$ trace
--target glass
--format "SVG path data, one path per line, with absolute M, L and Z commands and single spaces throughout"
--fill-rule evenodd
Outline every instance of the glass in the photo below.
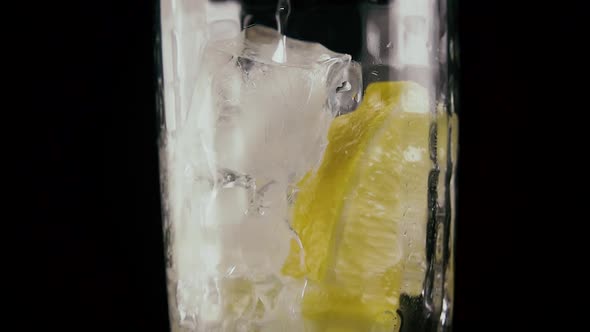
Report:
M 171 331 L 297 331 L 361 331 L 450 331 L 453 291 L 453 246 L 455 199 L 455 168 L 457 157 L 456 73 L 457 67 L 452 1 L 439 0 L 353 1 L 308 0 L 238 1 L 162 0 L 159 7 L 161 20 L 156 54 L 162 69 L 159 79 L 160 165 Z

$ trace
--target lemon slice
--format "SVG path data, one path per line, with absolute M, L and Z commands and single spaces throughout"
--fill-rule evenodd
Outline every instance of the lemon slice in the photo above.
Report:
M 318 170 L 310 171 L 298 184 L 299 191 L 293 207 L 292 227 L 298 233 L 301 245 L 292 240 L 290 252 L 282 268 L 282 274 L 296 278 L 306 278 L 308 282 L 303 297 L 301 310 L 304 317 L 312 322 L 318 331 L 393 331 L 400 324 L 396 312 L 401 291 L 416 296 L 421 290 L 424 272 L 427 207 L 427 182 L 432 163 L 429 156 L 429 136 L 432 116 L 429 110 L 428 91 L 414 82 L 378 82 L 368 86 L 362 103 L 354 112 L 338 117 L 332 122 L 328 135 L 329 142 Z

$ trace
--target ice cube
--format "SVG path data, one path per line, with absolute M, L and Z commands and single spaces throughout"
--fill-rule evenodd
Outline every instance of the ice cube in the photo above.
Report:
M 333 117 L 354 109 L 362 91 L 359 65 L 351 61 L 351 56 L 332 52 L 319 44 L 284 38 L 275 30 L 262 26 L 252 26 L 233 38 L 209 40 L 203 51 L 199 75 L 194 83 L 188 114 L 169 139 L 169 180 L 174 188 L 170 203 L 175 278 L 182 287 L 177 290 L 176 302 L 181 317 L 187 317 L 203 326 L 222 324 L 234 325 L 242 319 L 266 321 L 288 316 L 292 310 L 283 306 L 295 305 L 294 301 L 279 300 L 294 298 L 301 293 L 302 284 L 284 281 L 280 271 L 292 241 L 296 236 L 289 226 L 291 197 L 296 183 L 309 171 L 318 165 L 327 142 L 327 132 Z M 260 307 L 255 300 L 243 310 L 229 310 L 222 298 L 212 304 L 207 294 L 220 294 L 230 298 L 234 296 L 227 280 L 240 280 L 245 288 L 252 287 L 254 294 L 265 294 L 270 286 L 259 280 L 272 280 L 272 288 L 286 294 L 260 296 Z M 210 280 L 226 280 L 215 284 L 217 291 L 209 290 Z M 275 285 L 278 279 L 286 285 Z
M 212 75 L 213 94 L 217 125 L 215 139 L 215 149 L 218 153 L 218 164 L 248 174 L 261 172 L 268 176 L 276 172 L 283 174 L 286 167 L 300 175 L 310 169 L 309 160 L 318 161 L 325 142 L 327 128 L 334 114 L 341 112 L 337 107 L 344 106 L 337 102 L 337 96 L 345 94 L 354 95 L 359 91 L 360 73 L 353 77 L 348 69 L 352 67 L 350 56 L 334 53 L 319 44 L 300 41 L 287 38 L 284 44 L 277 31 L 261 26 L 255 26 L 246 30 L 236 39 L 212 42 L 209 47 L 215 59 L 226 58 L 228 63 Z M 288 56 L 286 63 L 273 60 L 276 50 L 283 48 Z M 350 85 L 351 89 L 344 91 L 337 90 L 343 85 Z

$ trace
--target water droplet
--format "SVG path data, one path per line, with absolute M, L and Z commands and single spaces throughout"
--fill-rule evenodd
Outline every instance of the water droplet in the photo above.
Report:
M 392 46 L 392 42 L 389 42 L 386 46 L 386 48 L 391 48 Z
M 228 188 L 239 187 L 247 189 L 255 189 L 256 187 L 254 179 L 250 176 L 246 174 L 241 174 L 232 170 L 228 169 L 218 169 L 218 185 L 223 188 Z
M 351 83 L 347 81 L 343 81 L 340 86 L 336 88 L 336 92 L 339 93 L 349 91 L 352 89 Z
M 221 184 L 223 188 L 230 188 L 235 186 L 236 174 L 228 172 L 226 172 L 225 174 L 224 172 L 222 179 L 221 178 L 222 182 Z

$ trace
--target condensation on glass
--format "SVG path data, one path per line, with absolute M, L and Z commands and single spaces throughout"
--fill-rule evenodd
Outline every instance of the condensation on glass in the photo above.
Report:
M 457 60 L 453 2 L 441 0 L 342 1 L 328 0 L 217 1 L 195 0 L 160 0 L 156 55 L 161 69 L 159 79 L 160 167 L 171 331 L 267 332 L 448 331 L 452 327 L 455 184 L 458 121 L 455 107 Z

